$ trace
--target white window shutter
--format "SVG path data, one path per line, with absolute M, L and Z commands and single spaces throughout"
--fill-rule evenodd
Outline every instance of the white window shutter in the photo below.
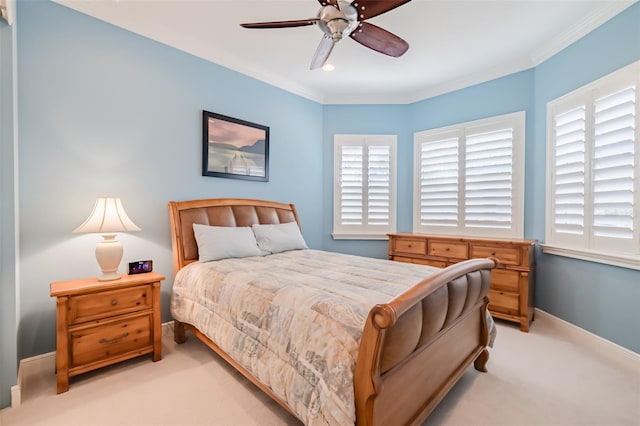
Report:
M 388 234 L 396 231 L 396 151 L 397 137 L 393 135 L 334 135 L 334 164 L 335 169 L 334 186 L 334 238 L 386 239 Z
M 553 185 L 553 222 L 554 232 L 558 234 L 568 234 L 578 236 L 585 236 L 585 203 L 586 181 L 586 107 L 582 105 L 571 110 L 558 114 L 554 118 L 554 132 L 555 144 L 553 148 L 555 160 L 552 165 L 554 178 Z
M 420 212 L 419 217 L 421 226 L 452 227 L 458 227 L 459 193 L 459 136 L 421 142 L 419 154 L 420 155 L 419 192 Z
M 547 191 L 546 242 L 542 246 L 544 252 L 620 266 L 640 269 L 640 147 L 639 142 L 640 110 L 640 60 L 547 103 L 547 160 L 548 170 Z
M 506 128 L 489 132 L 466 135 L 465 154 L 465 227 L 499 228 L 508 229 L 513 226 L 513 150 L 513 128 Z
M 416 133 L 414 137 L 415 150 L 414 203 L 414 232 L 445 235 L 498 238 L 523 238 L 524 218 L 523 208 L 525 112 L 518 112 Z
M 636 151 L 635 129 L 636 119 L 636 87 L 629 87 L 594 101 L 594 137 L 593 160 L 593 236 L 597 239 L 601 237 L 619 239 L 630 241 L 634 236 L 634 184 L 637 167 L 635 163 Z
M 363 215 L 364 201 L 363 192 L 364 184 L 363 180 L 364 164 L 364 147 L 355 145 L 341 145 L 340 150 L 341 166 L 339 171 L 340 175 L 340 220 L 342 225 L 359 225 L 363 223 Z
M 368 153 L 367 170 L 368 174 L 367 213 L 367 223 L 371 225 L 388 225 L 390 221 L 390 217 L 391 195 L 390 191 L 391 175 L 391 150 L 389 145 L 372 145 L 368 147 Z

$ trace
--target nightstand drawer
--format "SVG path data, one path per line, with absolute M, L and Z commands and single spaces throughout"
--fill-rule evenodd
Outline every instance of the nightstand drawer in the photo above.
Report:
M 464 259 L 468 258 L 468 247 L 467 243 L 451 242 L 437 241 L 429 242 L 429 249 L 428 254 L 433 256 L 437 256 L 461 259 Z
M 521 253 L 520 249 L 516 248 L 483 246 L 479 245 L 473 245 L 471 249 L 471 258 L 476 258 L 497 257 L 501 264 L 512 265 L 521 265 Z
M 146 348 L 152 349 L 152 314 L 137 316 L 127 318 L 97 326 L 70 332 L 71 367 L 75 367 L 106 360 L 134 351 Z
M 397 239 L 395 242 L 395 250 L 396 252 L 416 254 L 426 254 L 426 243 L 423 239 L 422 241 L 418 240 Z
M 92 294 L 88 294 L 71 297 L 69 303 L 69 323 L 74 324 L 107 317 L 112 317 L 116 315 L 152 308 L 152 304 L 151 287 L 149 285 L 108 291 Z

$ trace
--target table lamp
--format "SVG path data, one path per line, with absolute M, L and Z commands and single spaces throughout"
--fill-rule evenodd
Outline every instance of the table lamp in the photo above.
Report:
M 102 271 L 102 276 L 98 277 L 98 281 L 107 281 L 121 279 L 117 272 L 123 253 L 123 248 L 120 242 L 115 238 L 117 232 L 128 232 L 141 230 L 129 218 L 126 213 L 119 198 L 97 198 L 93 210 L 87 219 L 78 227 L 72 232 L 77 233 L 98 233 L 102 234 L 103 240 L 97 246 L 95 251 L 96 257 Z

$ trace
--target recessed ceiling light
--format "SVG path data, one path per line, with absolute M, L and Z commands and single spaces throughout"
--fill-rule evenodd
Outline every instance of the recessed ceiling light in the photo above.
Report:
M 323 70 L 329 72 L 334 70 L 335 68 L 335 66 L 334 65 L 330 63 L 327 63 L 322 66 L 322 68 Z

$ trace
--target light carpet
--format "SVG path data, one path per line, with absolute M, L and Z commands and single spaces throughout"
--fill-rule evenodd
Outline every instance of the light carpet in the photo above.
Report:
M 425 426 L 452 425 L 640 425 L 640 361 L 632 355 L 620 356 L 617 350 L 600 350 L 573 333 L 569 333 L 549 316 L 538 315 L 529 333 L 520 332 L 517 325 L 498 321 L 498 335 L 488 365 L 489 373 L 479 373 L 471 367 L 425 422 Z M 191 335 L 183 346 L 175 344 L 170 334 L 165 334 L 163 341 L 163 359 L 155 364 L 146 356 L 72 378 L 69 392 L 57 395 L 54 370 L 23 377 L 22 406 L 0 410 L 1 426 L 29 425 L 300 425 L 298 421 Z

